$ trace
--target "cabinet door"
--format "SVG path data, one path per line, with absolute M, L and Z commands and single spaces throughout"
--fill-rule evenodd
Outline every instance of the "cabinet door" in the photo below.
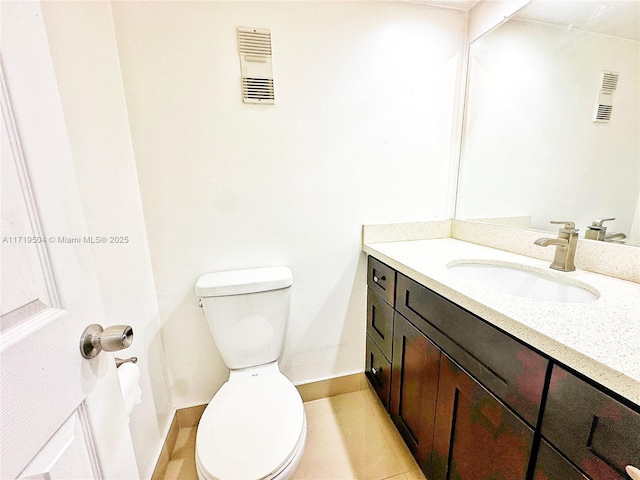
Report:
M 430 480 L 442 480 L 446 479 L 469 480 L 499 479 L 504 480 L 525 480 L 532 446 L 533 431 L 503 404 L 443 353 L 441 361 L 436 421 Z
M 549 360 L 523 344 L 450 301 L 403 275 L 397 274 L 397 287 L 396 310 L 415 325 L 445 352 L 497 397 L 515 411 L 532 426 L 537 425 Z
M 599 389 L 560 367 L 554 365 L 541 430 L 543 436 L 588 476 L 595 480 L 629 479 L 624 470 L 627 465 L 640 466 L 640 413 L 624 405 Z
M 440 350 L 403 317 L 396 312 L 394 322 L 394 338 L 392 370 L 392 392 L 390 413 L 393 420 L 422 470 L 428 474 L 432 449 L 439 374 Z
M 391 382 L 391 365 L 371 337 L 367 333 L 366 338 L 366 358 L 365 373 L 374 389 L 387 411 L 389 411 L 390 392 Z
M 589 480 L 565 458 L 549 445 L 546 441 L 542 440 L 538 454 L 535 467 L 534 480 Z
M 393 308 L 382 299 L 369 287 L 367 298 L 367 332 L 388 359 L 391 360 L 393 328 Z

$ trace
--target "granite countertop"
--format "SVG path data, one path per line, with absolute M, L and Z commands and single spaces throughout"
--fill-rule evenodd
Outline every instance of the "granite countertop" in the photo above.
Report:
M 427 240 L 401 241 L 387 243 L 365 243 L 362 250 L 505 331 L 637 404 L 640 405 L 640 284 L 586 271 L 558 272 L 549 269 L 549 262 L 451 238 Z M 578 283 L 586 284 L 599 292 L 600 296 L 596 301 L 581 303 L 561 303 L 530 299 L 485 288 L 479 283 L 464 279 L 447 269 L 448 264 L 460 260 L 484 260 L 515 263 Z

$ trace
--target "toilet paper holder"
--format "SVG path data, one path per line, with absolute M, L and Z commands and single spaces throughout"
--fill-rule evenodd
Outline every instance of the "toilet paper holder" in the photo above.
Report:
M 122 364 L 127 363 L 133 363 L 133 364 L 137 363 L 138 359 L 137 357 L 131 357 L 127 359 L 124 359 L 116 357 L 115 360 L 116 364 L 116 368 L 120 367 Z
M 80 350 L 83 357 L 89 359 L 96 357 L 102 351 L 112 352 L 124 349 L 130 346 L 133 340 L 133 330 L 131 326 L 125 325 L 115 325 L 105 329 L 100 325 L 96 324 L 92 324 L 85 329 L 80 340 Z

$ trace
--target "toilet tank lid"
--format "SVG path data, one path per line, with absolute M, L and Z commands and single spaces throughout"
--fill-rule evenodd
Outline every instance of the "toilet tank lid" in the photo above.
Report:
M 195 289 L 196 293 L 199 297 L 212 297 L 238 295 L 250 293 L 254 293 L 285 288 L 291 286 L 293 282 L 292 273 L 288 267 L 269 267 L 265 268 L 260 268 L 240 270 L 209 273 L 202 276 L 198 279 Z

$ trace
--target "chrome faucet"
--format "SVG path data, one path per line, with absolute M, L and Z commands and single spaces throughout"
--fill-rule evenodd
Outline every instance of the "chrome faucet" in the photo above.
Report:
M 625 243 L 624 240 L 628 237 L 623 233 L 619 232 L 617 233 L 607 234 L 605 237 L 604 241 L 606 242 L 619 243 Z
M 620 243 L 624 243 L 622 240 L 626 239 L 626 235 L 623 233 L 617 233 L 607 234 L 607 227 L 602 225 L 606 221 L 611 221 L 616 219 L 614 218 L 607 218 L 593 221 L 591 226 L 587 227 L 585 234 L 585 238 L 595 240 L 609 242 Z
M 552 245 L 556 246 L 555 256 L 550 268 L 562 271 L 575 271 L 574 260 L 578 236 L 578 229 L 575 229 L 575 222 L 561 221 L 552 221 L 549 223 L 564 225 L 559 231 L 558 238 L 539 238 L 533 243 L 545 247 Z

